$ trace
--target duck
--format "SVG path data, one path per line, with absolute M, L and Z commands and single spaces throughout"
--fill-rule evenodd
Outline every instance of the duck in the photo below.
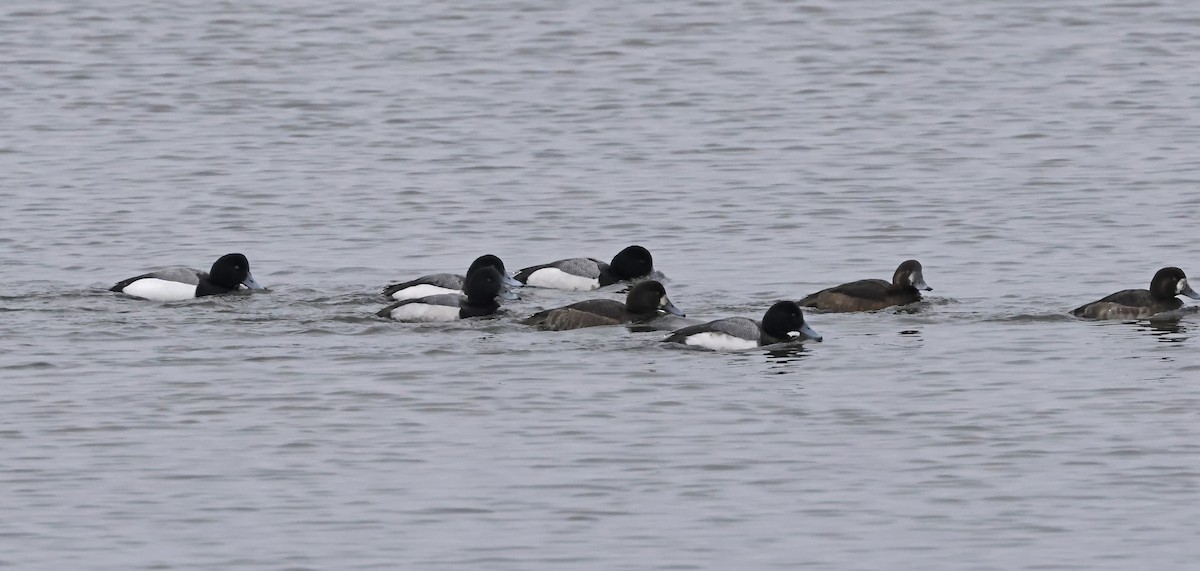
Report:
M 676 330 L 661 341 L 717 350 L 741 350 L 780 343 L 794 342 L 809 339 L 820 342 L 824 339 L 806 323 L 800 306 L 792 301 L 779 301 L 772 305 L 765 313 L 761 321 L 740 317 L 725 318 Z
M 1200 295 L 1190 287 L 1185 273 L 1178 267 L 1164 267 L 1156 272 L 1151 281 L 1149 289 L 1132 289 L 1119 291 L 1103 298 L 1074 309 L 1071 314 L 1077 317 L 1092 319 L 1143 319 L 1168 311 L 1179 309 L 1184 303 L 1175 296 L 1183 295 L 1193 299 L 1200 299 Z
M 652 256 L 646 248 L 634 244 L 625 248 L 616 254 L 609 264 L 594 258 L 570 258 L 524 268 L 513 277 L 527 286 L 573 291 L 589 291 L 624 281 L 632 281 L 649 276 L 654 269 Z
M 543 330 L 566 330 L 634 322 L 645 322 L 666 314 L 684 317 L 684 312 L 674 305 L 668 297 L 665 288 L 661 282 L 654 280 L 637 282 L 627 294 L 625 303 L 610 299 L 594 299 L 577 302 L 566 306 L 541 311 L 523 320 L 523 324 L 537 327 Z
M 383 295 L 398 301 L 408 299 L 413 299 L 436 295 L 462 293 L 465 275 L 449 273 L 439 273 L 424 276 L 404 282 L 390 285 L 383 289 Z M 514 279 L 507 272 L 503 262 L 498 256 L 491 254 L 486 254 L 475 259 L 467 270 L 467 275 L 482 266 L 492 266 L 500 272 L 503 285 L 509 287 L 521 287 L 523 283 Z
M 798 305 L 830 312 L 849 312 L 878 310 L 893 306 L 907 305 L 922 300 L 921 291 L 932 291 L 931 287 L 926 284 L 920 262 L 914 259 L 903 261 L 896 269 L 891 282 L 879 279 L 866 279 L 846 283 L 813 293 L 798 301 Z
M 265 288 L 255 280 L 250 271 L 250 265 L 246 256 L 239 253 L 231 253 L 222 256 L 215 261 L 208 272 L 185 267 L 172 267 L 140 275 L 120 281 L 109 289 L 113 292 L 117 292 L 139 298 L 156 301 L 179 301 L 201 297 L 231 293 L 239 290 L 243 286 L 252 290 L 264 290 Z
M 499 308 L 498 299 L 514 299 L 516 295 L 504 288 L 501 272 L 491 266 L 482 266 L 466 276 L 463 286 L 463 293 L 440 294 L 418 298 L 406 299 L 389 305 L 376 313 L 377 316 L 407 322 L 445 322 L 495 314 Z

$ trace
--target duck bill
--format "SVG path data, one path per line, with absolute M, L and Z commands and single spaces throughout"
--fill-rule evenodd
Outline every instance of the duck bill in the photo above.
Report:
M 665 299 L 665 305 L 661 307 L 662 310 L 670 314 L 682 317 L 685 317 L 686 315 L 683 311 L 673 304 L 669 299 Z
M 501 282 L 502 280 L 503 285 L 510 287 L 521 287 L 525 285 L 521 282 L 517 280 L 509 274 L 505 272 L 502 276 Z
M 521 299 L 520 296 L 506 288 L 504 288 L 496 297 L 497 300 L 513 301 Z
M 798 331 L 789 332 L 789 336 L 793 340 L 809 339 L 820 342 L 824 338 L 814 330 L 805 322 Z
M 913 287 L 919 290 L 928 291 L 932 291 L 933 288 L 931 287 L 925 282 L 922 274 L 917 273 L 912 276 L 912 283 Z
M 251 290 L 265 290 L 266 288 L 256 281 L 252 275 L 248 273 L 246 277 L 241 283 Z
M 1200 299 L 1200 294 L 1191 288 L 1190 284 L 1185 280 L 1180 283 L 1182 283 L 1182 287 L 1179 293 L 1193 299 Z

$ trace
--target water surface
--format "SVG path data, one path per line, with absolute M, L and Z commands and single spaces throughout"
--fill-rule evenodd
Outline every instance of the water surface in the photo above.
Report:
M 1183 569 L 1197 559 L 1197 315 L 1166 323 L 1086 323 L 1067 311 L 1119 289 L 1146 287 L 1157 269 L 1171 264 L 1200 275 L 1191 243 L 1196 233 L 1200 7 L 1190 2 L 694 2 L 399 4 L 380 2 L 145 3 L 13 2 L 0 9 L 0 262 L 0 379 L 0 498 L 0 565 L 20 569 L 895 569 Z M 585 295 L 529 290 L 499 319 L 414 327 L 375 318 L 384 284 L 431 272 L 464 270 L 476 255 L 494 251 L 513 269 L 575 255 L 608 258 L 632 242 L 650 248 L 673 300 L 694 321 L 737 315 L 758 318 L 770 304 L 855 278 L 887 278 L 902 259 L 919 258 L 934 292 L 918 307 L 869 314 L 808 316 L 826 341 L 783 350 L 711 353 L 661 345 L 665 332 L 606 328 L 557 333 L 527 330 L 518 318 Z M 104 291 L 115 281 L 166 265 L 204 267 L 231 250 L 245 253 L 270 293 L 171 303 L 141 302 Z

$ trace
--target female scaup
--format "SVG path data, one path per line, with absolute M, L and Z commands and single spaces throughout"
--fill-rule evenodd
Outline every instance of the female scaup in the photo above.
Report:
M 590 291 L 622 281 L 630 281 L 648 276 L 653 270 L 653 262 L 651 254 L 646 248 L 635 245 L 624 249 L 614 256 L 610 264 L 591 258 L 573 258 L 525 268 L 516 274 L 515 279 L 530 286 L 575 291 Z
M 821 341 L 822 337 L 806 324 L 801 308 L 793 301 L 779 301 L 767 310 L 761 322 L 746 318 L 738 317 L 722 319 L 679 329 L 662 341 L 671 342 L 717 350 L 739 350 L 780 343 L 797 341 L 805 338 Z
M 406 322 L 430 322 L 451 321 L 473 317 L 491 315 L 500 307 L 497 298 L 512 299 L 516 296 L 504 288 L 501 273 L 491 266 L 483 266 L 468 274 L 463 285 L 464 294 L 457 293 L 443 294 L 399 301 L 380 310 L 376 315 Z
M 800 306 L 835 312 L 871 311 L 918 302 L 921 298 L 920 290 L 930 291 L 933 289 L 925 283 L 921 264 L 916 260 L 906 260 L 898 266 L 890 283 L 879 279 L 868 279 L 851 282 L 825 289 L 809 295 L 798 302 Z
M 461 293 L 465 279 L 464 275 L 448 273 L 440 273 L 425 276 L 409 281 L 388 286 L 383 290 L 383 294 L 398 301 L 408 299 L 413 299 L 435 295 Z M 486 265 L 495 268 L 501 275 L 502 282 L 505 286 L 520 287 L 522 283 L 512 278 L 506 271 L 504 264 L 500 258 L 494 255 L 489 254 L 480 257 L 473 261 L 466 274 Z
M 1159 270 L 1152 279 L 1149 290 L 1141 289 L 1133 289 L 1120 291 L 1071 311 L 1074 316 L 1095 319 L 1142 319 L 1167 311 L 1179 309 L 1184 304 L 1175 296 L 1182 295 L 1195 299 L 1200 299 L 1200 295 L 1191 288 L 1183 271 L 1176 267 L 1166 267 Z
M 239 253 L 232 253 L 220 257 L 207 273 L 197 270 L 183 267 L 171 268 L 145 274 L 124 280 L 114 285 L 109 291 L 125 293 L 132 296 L 157 301 L 175 301 L 228 293 L 238 290 L 242 284 L 251 289 L 265 289 L 252 276 L 247 258 Z
M 609 299 L 593 299 L 539 312 L 524 320 L 523 324 L 535 326 L 544 330 L 567 330 L 597 326 L 648 321 L 666 313 L 682 316 L 686 315 L 670 301 L 662 284 L 654 279 L 637 283 L 628 292 L 625 303 Z

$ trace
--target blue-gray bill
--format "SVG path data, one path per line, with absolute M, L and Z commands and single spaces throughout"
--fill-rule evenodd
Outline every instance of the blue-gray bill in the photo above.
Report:
M 673 315 L 684 317 L 686 316 L 684 312 L 676 306 L 669 300 L 666 300 L 666 304 L 661 308 L 665 311 Z
M 803 324 L 798 332 L 792 332 L 793 340 L 809 339 L 820 342 L 824 338 L 814 330 L 806 323 Z
M 1200 294 L 1191 288 L 1190 284 L 1185 280 L 1181 282 L 1183 286 L 1179 292 L 1181 294 L 1193 299 L 1197 299 L 1200 300 Z
M 517 280 L 508 273 L 503 273 L 501 280 L 503 285 L 509 287 L 521 287 L 525 285 L 525 284 Z
M 251 290 L 265 290 L 266 288 L 256 281 L 252 275 L 248 273 L 246 277 L 241 283 Z

